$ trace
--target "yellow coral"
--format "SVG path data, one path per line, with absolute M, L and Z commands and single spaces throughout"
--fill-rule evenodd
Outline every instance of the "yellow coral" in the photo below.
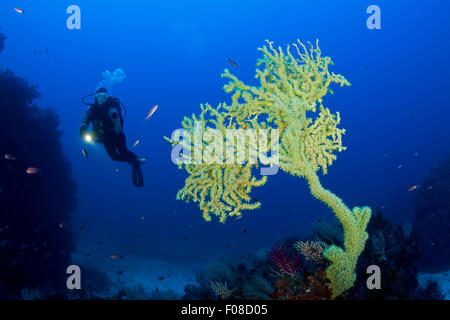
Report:
M 259 179 L 252 175 L 252 169 L 259 164 L 248 161 L 244 164 L 226 163 L 219 163 L 212 161 L 205 151 L 215 142 L 203 138 L 200 143 L 190 145 L 180 142 L 184 147 L 191 148 L 191 154 L 195 156 L 193 163 L 184 164 L 185 169 L 189 175 L 185 182 L 185 186 L 177 193 L 177 199 L 197 202 L 203 213 L 203 218 L 207 221 L 211 221 L 211 214 L 218 216 L 220 222 L 224 223 L 228 216 L 235 217 L 242 215 L 242 210 L 253 210 L 259 208 L 261 203 L 252 199 L 249 195 L 253 187 L 263 186 L 267 180 L 266 175 Z M 201 124 L 201 134 L 204 138 L 208 129 L 218 129 L 226 137 L 226 129 L 236 128 L 236 124 L 230 124 L 220 110 L 224 105 L 220 105 L 216 110 L 207 104 L 201 106 L 202 110 L 199 116 L 194 115 L 190 118 L 185 118 L 182 125 L 191 135 L 191 142 L 195 139 L 195 123 Z M 226 150 L 222 147 L 215 156 L 220 159 L 226 158 Z M 203 158 L 199 161 L 195 161 L 196 154 Z M 236 154 L 238 150 L 233 150 L 233 159 Z M 174 145 L 176 142 L 166 138 Z
M 280 46 L 276 50 L 271 42 L 266 40 L 268 44 L 258 49 L 264 54 L 257 64 L 256 77 L 259 81 L 259 86 L 250 86 L 245 84 L 227 70 L 221 76 L 230 80 L 223 88 L 228 93 L 232 94 L 232 105 L 222 104 L 216 110 L 207 105 L 202 107 L 202 112 L 199 117 L 185 118 L 183 128 L 193 131 L 193 123 L 198 120 L 223 132 L 227 129 L 248 128 L 278 128 L 280 136 L 280 167 L 283 171 L 306 179 L 309 185 L 311 194 L 331 208 L 343 226 L 344 234 L 344 249 L 331 245 L 324 250 L 324 256 L 332 262 L 327 272 L 334 298 L 352 287 L 356 276 L 354 272 L 357 260 L 363 250 L 368 236 L 365 230 L 372 211 L 367 207 L 350 210 L 341 199 L 321 185 L 318 175 L 319 168 L 326 175 L 329 166 L 336 160 L 336 153 L 345 150 L 342 144 L 342 136 L 346 131 L 338 127 L 340 120 L 339 113 L 333 114 L 323 104 L 323 97 L 332 90 L 328 87 L 333 83 L 343 86 L 351 85 L 342 75 L 331 73 L 328 68 L 333 63 L 329 57 L 323 57 L 317 41 L 315 46 L 309 43 L 308 48 L 299 41 L 294 44 L 296 55 L 292 54 L 289 45 L 285 53 Z M 259 208 L 260 203 L 251 203 L 249 193 L 253 187 L 263 185 L 268 178 L 258 179 L 252 175 L 252 169 L 258 165 L 248 162 L 244 164 L 185 164 L 184 166 L 189 175 L 184 188 L 178 192 L 178 199 L 192 199 L 198 203 L 206 220 L 211 220 L 210 213 L 220 216 L 220 221 L 224 222 L 227 216 L 240 215 L 242 210 Z M 192 152 L 200 153 L 209 147 L 213 142 L 212 138 L 193 148 Z M 223 156 L 225 151 L 220 149 L 218 153 Z
M 367 232 L 365 231 L 371 215 L 371 209 L 367 207 L 360 208 L 356 207 L 351 211 L 343 202 L 340 198 L 322 186 L 317 175 L 312 168 L 308 171 L 305 171 L 305 178 L 307 179 L 312 195 L 323 202 L 331 208 L 342 225 L 344 233 L 344 250 L 336 245 L 331 245 L 326 248 L 323 253 L 324 257 L 333 262 L 327 269 L 327 278 L 331 280 L 332 297 L 334 298 L 352 287 L 356 278 L 355 269 L 358 258 L 364 249 L 365 243 L 368 238 Z
M 355 270 L 358 258 L 364 249 L 365 242 L 368 238 L 368 233 L 365 231 L 371 215 L 371 209 L 367 207 L 360 208 L 356 206 L 352 211 L 350 216 L 345 216 L 345 220 L 340 218 L 341 224 L 344 220 L 344 243 L 345 251 L 340 247 L 333 245 L 327 247 L 323 253 L 324 257 L 331 261 L 332 263 L 327 269 L 327 277 L 331 280 L 333 299 L 353 286 L 356 276 Z

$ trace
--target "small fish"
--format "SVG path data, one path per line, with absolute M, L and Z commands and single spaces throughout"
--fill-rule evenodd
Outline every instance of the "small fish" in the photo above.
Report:
M 124 271 L 120 270 L 118 270 L 117 273 L 119 275 L 123 275 L 124 273 Z
M 64 226 L 64 223 L 61 223 L 59 224 L 59 228 L 62 228 L 60 229 L 64 228 L 65 224 Z
M 433 187 L 433 185 L 431 185 L 427 187 L 426 190 L 431 190 Z
M 5 154 L 4 157 L 6 160 L 15 161 L 16 159 L 16 157 L 10 154 Z
M 386 207 L 384 204 L 382 207 L 381 205 L 381 209 L 385 209 Z
M 165 277 L 163 276 L 159 276 L 156 278 L 160 281 L 165 280 Z
M 123 256 L 122 256 L 118 254 L 111 254 L 110 257 L 112 259 L 123 259 Z
M 398 167 L 398 169 L 402 168 L 402 167 L 401 163 Z
M 117 168 L 115 168 L 115 173 L 118 173 L 119 171 L 119 169 Z
M 413 185 L 408 188 L 408 192 L 410 192 L 418 188 L 420 186 L 418 185 Z
M 235 68 L 238 68 L 238 64 L 228 57 L 227 58 L 227 59 L 230 65 L 231 65 Z
M 148 113 L 145 119 L 146 120 L 148 120 L 155 112 L 158 108 L 158 105 L 154 105 L 156 106 L 153 106 L 151 110 Z
M 83 147 L 82 150 L 81 149 L 83 155 L 87 160 L 88 158 L 89 157 L 87 152 Z
M 140 142 L 140 140 L 138 139 L 133 143 L 132 148 L 135 148 Z
M 145 220 L 145 216 L 142 216 L 138 219 L 142 220 Z
M 236 217 L 235 220 L 239 220 L 243 218 L 243 215 L 240 215 Z
M 42 173 L 42 169 L 40 168 L 32 167 L 30 167 L 26 169 L 26 173 L 30 175 L 35 174 Z
M 243 230 L 242 233 L 244 234 L 248 232 L 248 229 L 247 228 Z
M 417 151 L 415 154 L 414 152 L 414 156 L 418 156 L 418 155 Z
M 19 8 L 14 7 L 13 9 L 17 12 L 21 14 L 25 13 L 24 12 L 24 10 Z

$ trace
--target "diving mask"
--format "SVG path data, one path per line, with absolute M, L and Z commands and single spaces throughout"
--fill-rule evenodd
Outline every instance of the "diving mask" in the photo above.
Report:
M 95 98 L 97 103 L 97 104 L 101 105 L 105 103 L 108 97 L 108 94 L 106 93 L 100 92 L 102 93 L 97 93 Z

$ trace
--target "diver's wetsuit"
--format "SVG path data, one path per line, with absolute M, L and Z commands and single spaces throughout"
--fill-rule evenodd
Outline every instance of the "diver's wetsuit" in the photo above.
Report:
M 93 130 L 95 141 L 103 143 L 106 151 L 112 160 L 118 161 L 127 162 L 134 166 L 137 162 L 137 156 L 132 152 L 127 149 L 125 136 L 122 130 L 124 122 L 121 112 L 120 102 L 119 99 L 110 96 L 102 105 L 98 105 L 97 102 L 90 107 L 86 113 L 81 125 L 80 132 L 82 135 L 88 128 L 91 122 L 93 125 Z
M 118 161 L 127 162 L 133 165 L 136 163 L 137 156 L 132 152 L 127 149 L 125 136 L 122 132 L 118 135 L 108 135 L 104 137 L 103 142 L 106 151 L 112 160 Z

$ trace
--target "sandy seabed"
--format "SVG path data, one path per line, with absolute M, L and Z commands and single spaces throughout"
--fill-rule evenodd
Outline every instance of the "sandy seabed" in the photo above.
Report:
M 110 282 L 106 290 L 102 290 L 94 289 L 94 294 L 102 298 L 109 298 L 117 296 L 120 290 L 138 288 L 149 293 L 157 289 L 161 291 L 172 291 L 176 298 L 181 298 L 184 293 L 184 286 L 196 283 L 195 278 L 197 273 L 202 269 L 203 265 L 190 264 L 179 262 L 168 262 L 143 258 L 133 255 L 128 255 L 122 258 L 111 259 L 110 254 L 97 252 L 86 256 L 85 254 L 75 253 L 72 256 L 73 263 L 80 265 L 83 278 L 83 266 L 100 271 L 105 273 Z
M 450 277 L 449 279 L 450 270 L 444 272 L 436 273 L 430 274 L 432 273 L 419 273 L 418 279 L 420 286 L 425 287 L 428 282 L 432 280 L 437 282 L 439 285 L 441 289 L 441 291 L 445 297 L 445 300 L 450 300 Z

